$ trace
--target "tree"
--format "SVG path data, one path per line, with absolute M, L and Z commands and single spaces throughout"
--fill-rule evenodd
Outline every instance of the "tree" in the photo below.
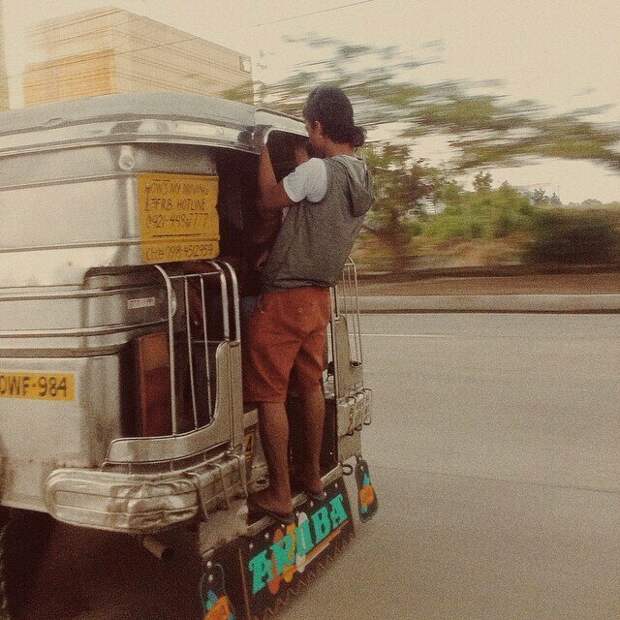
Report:
M 531 197 L 533 204 L 538 206 L 548 201 L 545 190 L 537 188 L 532 192 Z
M 257 103 L 299 115 L 308 92 L 315 86 L 328 83 L 342 87 L 354 101 L 357 117 L 366 127 L 392 126 L 401 142 L 409 143 L 417 137 L 434 134 L 448 135 L 454 151 L 453 170 L 460 171 L 492 165 L 512 166 L 526 164 L 532 156 L 572 159 L 588 159 L 620 172 L 620 153 L 616 148 L 620 135 L 620 128 L 591 121 L 602 108 L 576 110 L 567 114 L 553 115 L 541 104 L 529 99 L 507 104 L 501 95 L 478 92 L 482 86 L 488 88 L 489 83 L 478 83 L 446 81 L 430 84 L 417 79 L 416 71 L 433 60 L 410 59 L 396 47 L 381 48 L 364 45 L 352 45 L 333 39 L 308 36 L 291 42 L 306 44 L 310 51 L 319 48 L 327 52 L 323 59 L 303 61 L 287 78 L 271 84 L 255 83 L 254 87 Z
M 382 48 L 344 43 L 333 39 L 308 36 L 293 42 L 303 42 L 312 50 L 326 50 L 322 59 L 302 62 L 288 77 L 271 84 L 255 83 L 228 94 L 233 98 L 247 99 L 248 93 L 253 91 L 255 103 L 300 116 L 306 96 L 314 86 L 329 83 L 343 88 L 353 101 L 358 122 L 370 129 L 384 128 L 392 130 L 394 144 L 376 143 L 367 150 L 374 174 L 377 200 L 366 231 L 392 246 L 396 268 L 406 263 L 413 231 L 407 211 L 418 208 L 422 197 L 448 202 L 459 195 L 459 187 L 449 177 L 467 170 L 494 166 L 515 166 L 530 162 L 532 157 L 547 157 L 595 161 L 620 173 L 619 128 L 593 122 L 600 109 L 583 109 L 567 114 L 553 115 L 541 104 L 528 100 L 507 103 L 500 95 L 479 92 L 490 84 L 448 81 L 430 84 L 417 78 L 416 70 L 429 62 L 408 58 L 396 47 Z M 454 155 L 446 172 L 425 165 L 422 160 L 411 161 L 409 148 L 418 137 L 438 134 L 448 136 Z M 491 192 L 491 174 L 479 172 L 474 183 L 477 192 Z M 534 191 L 533 201 L 538 204 L 548 199 Z
M 562 207 L 562 203 L 560 197 L 555 193 L 557 192 L 553 192 L 552 196 L 550 197 L 549 202 L 552 206 L 557 207 Z
M 482 192 L 487 192 L 491 191 L 492 187 L 492 175 L 488 172 L 485 173 L 481 171 L 476 174 L 473 181 L 473 185 L 474 191 L 481 193 Z
M 366 146 L 365 155 L 372 176 L 375 195 L 375 202 L 363 230 L 377 239 L 391 255 L 391 268 L 396 271 L 406 268 L 409 258 L 411 241 L 415 233 L 420 228 L 411 222 L 408 214 L 412 211 L 420 217 L 425 217 L 419 206 L 421 200 L 427 198 L 434 201 L 444 180 L 444 174 L 439 170 L 427 165 L 423 159 L 411 160 L 408 147 L 401 145 L 372 145 Z

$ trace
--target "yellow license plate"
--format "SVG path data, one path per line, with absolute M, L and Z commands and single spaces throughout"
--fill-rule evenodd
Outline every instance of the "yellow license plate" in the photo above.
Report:
M 156 173 L 144 173 L 138 175 L 138 196 L 142 257 L 145 263 L 169 262 L 213 258 L 219 254 L 219 220 L 216 207 L 218 198 L 218 176 Z
M 71 373 L 54 373 L 18 372 L 9 372 L 0 370 L 0 398 L 9 398 L 43 400 L 70 401 L 75 400 L 75 376 Z

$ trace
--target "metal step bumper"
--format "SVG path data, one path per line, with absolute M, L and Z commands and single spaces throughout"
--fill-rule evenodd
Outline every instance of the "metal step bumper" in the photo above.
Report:
M 222 457 L 181 470 L 155 474 L 141 474 L 65 468 L 53 471 L 46 480 L 45 491 L 47 510 L 55 519 L 72 525 L 131 534 L 148 534 L 199 517 L 206 518 L 209 513 L 229 504 L 232 499 L 247 494 L 245 456 L 235 454 L 227 454 Z

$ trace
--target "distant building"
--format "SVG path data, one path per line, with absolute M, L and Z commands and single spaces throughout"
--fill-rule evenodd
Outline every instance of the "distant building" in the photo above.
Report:
M 4 24 L 3 2 L 0 0 L 0 111 L 5 111 L 9 109 L 9 95 L 8 80 L 5 55 Z
M 139 91 L 169 91 L 213 95 L 248 84 L 252 78 L 250 57 L 143 16 L 115 8 L 105 8 L 40 22 L 31 32 L 32 46 L 41 60 L 26 66 L 24 81 L 24 101 L 26 105 L 90 96 Z

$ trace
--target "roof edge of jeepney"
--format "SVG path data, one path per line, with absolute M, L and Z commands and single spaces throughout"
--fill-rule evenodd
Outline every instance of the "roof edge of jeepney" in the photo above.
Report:
M 0 153 L 14 152 L 25 149 L 70 146 L 82 143 L 139 142 L 162 142 L 203 144 L 256 152 L 257 148 L 253 142 L 256 108 L 252 105 L 210 96 L 167 92 L 106 95 L 51 103 L 0 113 Z
M 257 126 L 268 126 L 271 131 L 284 131 L 307 137 L 307 133 L 303 119 L 286 113 L 262 107 L 257 107 L 255 114 L 255 122 Z

